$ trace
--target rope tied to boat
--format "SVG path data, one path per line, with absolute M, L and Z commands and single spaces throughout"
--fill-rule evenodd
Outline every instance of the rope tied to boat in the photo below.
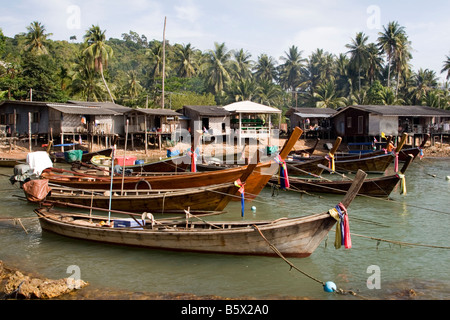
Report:
M 279 182 L 281 189 L 286 189 L 290 187 L 288 173 L 286 163 L 280 156 L 281 155 L 277 155 L 275 158 L 275 160 L 279 165 Z
M 336 227 L 335 238 L 335 243 L 334 244 L 336 249 L 339 249 L 343 244 L 347 250 L 352 247 L 352 243 L 350 233 L 349 222 L 347 210 L 343 204 L 340 203 L 328 211 L 331 216 L 337 221 Z
M 315 281 L 320 284 L 324 287 L 326 286 L 326 282 L 314 277 L 295 266 L 293 263 L 286 259 L 280 251 L 271 243 L 268 240 L 263 234 L 257 225 L 252 225 L 254 229 L 258 232 L 265 241 L 274 252 L 290 266 L 290 270 L 294 269 L 309 278 Z M 353 291 L 349 290 L 345 290 L 340 288 L 337 288 L 333 290 L 333 292 L 344 295 L 349 294 L 354 296 L 358 296 L 364 299 L 367 299 Z
M 244 217 L 245 199 L 245 183 L 241 182 L 241 180 L 239 179 L 235 181 L 234 180 L 234 184 L 238 189 L 239 187 L 238 191 L 241 195 L 241 216 Z

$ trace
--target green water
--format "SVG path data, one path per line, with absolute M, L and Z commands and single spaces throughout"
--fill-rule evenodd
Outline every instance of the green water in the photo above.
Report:
M 312 299 L 359 299 L 353 296 L 325 293 L 320 283 L 289 267 L 281 258 L 185 253 L 108 245 L 67 238 L 41 231 L 38 221 L 34 218 L 21 220 L 28 233 L 21 226 L 10 221 L 0 220 L 0 259 L 7 264 L 54 279 L 69 277 L 68 267 L 74 265 L 80 268 L 82 279 L 90 283 L 86 290 L 102 293 L 90 298 L 101 298 L 116 291 L 119 298 L 134 294 L 143 295 L 147 293 L 172 294 L 214 295 L 221 297 L 263 299 L 294 299 L 306 297 Z M 288 259 L 293 265 L 319 281 L 333 281 L 340 288 L 357 292 L 359 296 L 376 299 L 450 299 L 450 277 L 448 269 L 450 262 L 450 243 L 448 227 L 450 222 L 450 181 L 445 178 L 450 175 L 449 159 L 426 159 L 413 161 L 406 174 L 407 194 L 401 195 L 398 187 L 391 195 L 391 201 L 361 197 L 357 197 L 349 208 L 353 248 L 334 249 L 334 228 L 328 237 L 310 257 Z M 273 219 L 286 216 L 300 216 L 325 211 L 335 206 L 342 198 L 336 195 L 302 195 L 298 193 L 281 191 L 273 195 L 271 188 L 266 187 L 255 202 L 246 204 L 244 219 Z M 35 217 L 33 211 L 34 206 L 15 197 L 24 195 L 17 185 L 12 186 L 6 176 L 0 180 L 1 217 Z M 233 202 L 226 207 L 227 214 L 207 219 L 213 220 L 240 219 L 240 202 Z M 393 244 L 360 237 L 355 234 L 365 236 L 431 246 L 427 247 Z M 378 268 L 377 278 L 380 288 L 369 289 L 367 282 L 374 273 L 367 269 L 371 266 Z M 11 175 L 13 168 L 0 168 L 0 173 Z M 251 205 L 256 206 L 256 213 L 251 211 Z

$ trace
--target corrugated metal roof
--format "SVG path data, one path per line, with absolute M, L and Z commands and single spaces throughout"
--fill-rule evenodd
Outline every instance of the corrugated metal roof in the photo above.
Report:
M 116 112 L 111 110 L 105 109 L 98 107 L 89 107 L 72 105 L 58 104 L 52 104 L 48 103 L 47 106 L 63 113 L 70 114 L 92 115 L 112 115 L 117 114 Z
M 171 109 L 166 109 L 158 108 L 154 109 L 150 108 L 138 108 L 136 109 L 132 109 L 132 111 L 136 111 L 151 115 L 170 116 L 175 116 L 179 117 L 183 115 Z
M 94 107 L 98 107 L 115 111 L 117 115 L 117 113 L 122 113 L 130 111 L 132 108 L 124 106 L 110 102 L 102 102 L 78 101 L 70 100 L 68 101 L 70 104 L 74 104 L 80 106 Z
M 436 116 L 445 117 L 450 117 L 450 110 L 446 110 L 434 108 L 427 106 L 406 106 L 384 105 L 356 105 L 344 108 L 337 113 L 338 114 L 350 108 L 352 108 L 368 112 L 386 116 L 401 116 L 408 117 L 406 116 L 415 117 L 432 117 Z
M 201 115 L 206 116 L 213 116 L 211 117 L 218 116 L 226 116 L 230 114 L 227 110 L 223 109 L 223 107 L 215 106 L 195 106 L 189 105 L 187 106 L 182 107 L 188 109 L 189 109 L 194 111 Z

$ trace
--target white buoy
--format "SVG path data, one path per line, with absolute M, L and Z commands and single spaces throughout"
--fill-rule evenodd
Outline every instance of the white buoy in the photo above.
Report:
M 256 211 L 256 207 L 254 206 L 251 207 L 252 212 L 255 212 Z
M 446 176 L 446 180 L 449 181 L 450 181 L 450 176 Z

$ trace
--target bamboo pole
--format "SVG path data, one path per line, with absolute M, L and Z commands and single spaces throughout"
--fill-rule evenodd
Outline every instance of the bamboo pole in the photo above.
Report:
M 161 103 L 163 110 L 164 108 L 164 103 L 165 85 L 165 39 L 166 21 L 166 16 L 164 20 L 163 39 L 163 61 L 162 80 L 162 96 Z
M 126 123 L 126 134 L 125 139 L 124 156 L 122 170 L 122 176 L 121 191 L 121 195 L 123 195 L 124 177 L 125 173 L 126 161 L 126 155 L 127 143 L 128 133 L 129 121 L 127 118 Z

